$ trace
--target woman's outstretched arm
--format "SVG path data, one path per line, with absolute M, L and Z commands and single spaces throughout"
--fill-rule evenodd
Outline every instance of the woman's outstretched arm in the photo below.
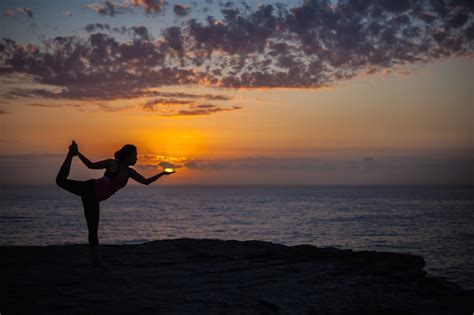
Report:
M 173 173 L 175 172 L 166 172 L 164 171 L 153 176 L 149 178 L 146 178 L 144 177 L 135 170 L 133 168 L 129 168 L 129 176 L 133 179 L 139 183 L 146 185 L 148 185 L 152 183 L 164 175 L 168 175 Z

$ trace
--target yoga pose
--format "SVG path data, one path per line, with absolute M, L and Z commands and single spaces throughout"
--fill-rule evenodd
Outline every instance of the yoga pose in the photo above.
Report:
M 118 190 L 126 185 L 129 177 L 142 184 L 149 185 L 164 175 L 168 175 L 174 173 L 174 171 L 169 172 L 165 171 L 153 176 L 149 178 L 145 178 L 129 166 L 136 164 L 137 158 L 137 150 L 134 145 L 128 144 L 124 146 L 114 154 L 114 158 L 96 162 L 92 162 L 79 152 L 77 144 L 73 141 L 69 148 L 68 154 L 57 175 L 56 180 L 57 185 L 72 193 L 81 197 L 88 229 L 88 241 L 93 265 L 102 266 L 98 254 L 98 231 L 99 215 L 100 211 L 99 202 L 107 199 Z M 83 163 L 90 169 L 106 169 L 103 177 L 98 179 L 91 179 L 84 181 L 71 180 L 67 178 L 69 174 L 72 160 L 74 156 L 78 156 Z

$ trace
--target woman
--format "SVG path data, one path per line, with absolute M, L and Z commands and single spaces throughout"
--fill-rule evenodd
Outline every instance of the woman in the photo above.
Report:
M 148 185 L 152 183 L 162 176 L 172 174 L 174 172 L 162 172 L 149 178 L 145 178 L 129 166 L 136 164 L 137 158 L 137 150 L 134 145 L 128 144 L 124 146 L 114 154 L 114 158 L 96 162 L 92 162 L 79 152 L 77 145 L 74 141 L 69 147 L 69 151 L 64 162 L 59 171 L 56 178 L 57 185 L 72 193 L 81 197 L 88 228 L 88 240 L 93 265 L 102 266 L 98 256 L 98 228 L 100 208 L 99 205 L 100 201 L 106 200 L 118 190 L 126 185 L 129 177 L 142 184 Z M 78 156 L 85 165 L 91 169 L 106 169 L 103 177 L 99 179 L 91 179 L 84 181 L 79 181 L 68 179 L 73 156 Z

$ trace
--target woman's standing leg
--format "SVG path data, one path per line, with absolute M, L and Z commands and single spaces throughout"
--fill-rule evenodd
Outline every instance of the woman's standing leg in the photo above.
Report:
M 87 222 L 88 232 L 88 240 L 92 262 L 95 265 L 102 265 L 102 264 L 99 258 L 99 254 L 98 249 L 99 245 L 98 234 L 98 228 L 100 211 L 100 207 L 99 202 L 94 198 L 96 197 L 89 194 L 86 194 L 82 199 L 84 210 L 85 217 Z
M 88 241 L 93 265 L 102 266 L 98 253 L 98 228 L 100 208 L 99 203 L 96 199 L 94 187 L 94 180 L 83 181 L 79 181 L 67 179 L 69 174 L 72 162 L 72 158 L 77 154 L 77 146 L 74 142 L 69 148 L 69 151 L 57 175 L 56 180 L 57 185 L 72 193 L 81 196 L 88 229 Z

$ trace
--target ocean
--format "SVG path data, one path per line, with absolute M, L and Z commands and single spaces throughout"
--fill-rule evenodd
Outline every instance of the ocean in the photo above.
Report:
M 154 240 L 184 238 L 204 238 L 269 241 L 286 245 L 309 244 L 321 247 L 336 247 L 341 249 L 370 250 L 409 253 L 424 256 L 426 263 L 425 270 L 431 274 L 455 282 L 464 288 L 474 289 L 474 186 L 169 186 L 161 185 L 139 186 L 129 185 L 101 204 L 99 239 L 101 244 L 136 244 Z M 0 186 L 0 246 L 15 245 L 50 245 L 87 243 L 87 229 L 80 198 L 56 186 Z

